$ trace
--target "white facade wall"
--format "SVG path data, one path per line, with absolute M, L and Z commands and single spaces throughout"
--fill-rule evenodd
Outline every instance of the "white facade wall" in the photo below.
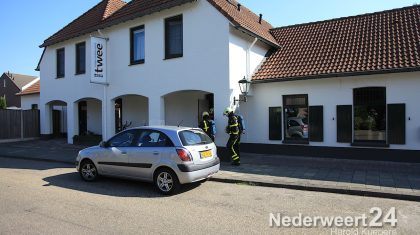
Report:
M 149 119 L 148 111 L 149 107 L 148 106 L 148 99 L 144 97 L 140 96 L 124 96 L 126 97 L 122 97 L 123 110 L 122 111 L 122 119 L 123 125 L 127 122 L 128 125 L 131 121 L 131 127 L 143 126 L 148 125 L 149 122 L 148 117 Z
M 102 112 L 101 101 L 91 99 L 86 101 L 87 109 L 87 130 L 94 133 L 94 134 L 101 135 L 102 133 L 102 125 L 101 127 L 102 119 Z
M 336 105 L 353 105 L 353 89 L 356 88 L 373 86 L 386 87 L 387 104 L 398 103 L 406 103 L 406 145 L 391 145 L 390 149 L 405 149 L 420 150 L 420 110 L 418 104 L 418 89 L 420 86 L 420 72 L 413 72 L 411 73 L 400 73 L 362 76 L 352 77 L 330 78 L 310 80 L 253 84 L 253 96 L 249 97 L 248 102 L 242 105 L 242 111 L 248 123 L 253 123 L 253 125 L 247 125 L 247 132 L 243 139 L 243 143 L 281 144 L 283 141 L 273 141 L 269 140 L 269 128 L 268 124 L 269 116 L 269 107 L 283 107 L 282 95 L 308 94 L 308 100 L 309 106 L 319 105 L 323 105 L 324 109 L 324 142 L 310 142 L 310 145 L 319 146 L 349 147 L 351 145 L 344 143 L 337 143 L 337 138 Z
M 198 127 L 198 123 L 199 117 L 201 120 L 201 114 L 199 114 L 199 100 L 204 100 L 206 95 L 202 92 L 194 91 L 189 91 L 191 92 L 186 92 L 171 94 L 165 97 L 165 119 L 167 125 L 178 126 L 181 122 L 181 126 Z
M 240 77 L 229 86 L 230 73 L 229 58 L 230 23 L 225 17 L 205 0 L 198 1 L 163 11 L 101 30 L 104 36 L 109 38 L 108 45 L 108 81 L 110 85 L 106 87 L 96 84 L 91 84 L 89 80 L 90 58 L 90 42 L 88 36 L 84 36 L 47 47 L 40 65 L 42 79 L 41 84 L 41 134 L 51 134 L 51 111 L 47 103 L 56 100 L 66 102 L 68 111 L 68 142 L 72 144 L 72 136 L 78 131 L 77 112 L 77 101 L 81 99 L 94 98 L 102 101 L 102 112 L 107 115 L 102 115 L 102 133 L 106 139 L 115 134 L 114 98 L 126 95 L 140 95 L 148 98 L 148 121 L 149 125 L 165 124 L 165 95 L 179 91 L 202 91 L 215 94 L 215 112 L 218 130 L 224 129 L 227 120 L 222 116 L 223 109 L 231 104 L 231 95 L 238 88 L 237 81 Z M 178 14 L 183 14 L 183 58 L 164 60 L 164 19 Z M 137 65 L 130 66 L 130 28 L 144 24 L 145 30 L 145 63 Z M 87 74 L 75 75 L 75 44 L 86 40 L 86 62 Z M 65 78 L 56 79 L 56 50 L 65 47 Z M 226 133 L 218 131 L 218 145 L 224 145 L 227 139 Z M 98 37 L 98 33 L 91 34 Z
M 40 95 L 38 94 L 29 94 L 31 95 L 26 95 L 20 96 L 21 98 L 21 109 L 23 110 L 27 110 L 32 109 L 32 105 L 35 104 L 37 104 L 39 108 L 40 100 Z

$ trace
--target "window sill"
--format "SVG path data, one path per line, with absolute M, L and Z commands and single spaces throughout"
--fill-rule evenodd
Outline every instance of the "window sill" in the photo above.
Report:
M 58 76 L 54 79 L 64 79 L 64 76 Z
M 129 65 L 130 66 L 139 65 L 140 64 L 144 64 L 145 62 L 145 60 L 140 60 L 138 61 L 131 61 Z
M 75 73 L 75 76 L 82 75 L 86 74 L 86 72 L 81 73 L 83 72 L 79 73 Z
M 305 145 L 309 145 L 309 141 L 307 140 L 300 140 L 286 139 L 288 140 L 282 140 L 284 141 L 281 143 L 285 144 L 296 144 Z
M 183 54 L 179 54 L 177 55 L 169 55 L 165 56 L 164 60 L 168 60 L 178 58 L 182 58 L 183 56 Z
M 350 144 L 352 145 L 350 146 L 357 147 L 374 147 L 389 148 L 390 146 L 390 145 L 384 142 L 354 142 Z

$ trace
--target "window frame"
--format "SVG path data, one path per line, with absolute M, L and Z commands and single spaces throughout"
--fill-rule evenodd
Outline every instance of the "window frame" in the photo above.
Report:
M 144 57 L 144 58 L 139 60 L 135 60 L 134 55 L 134 32 L 139 30 L 143 30 L 144 34 L 144 46 L 146 43 L 146 39 L 145 41 L 146 36 L 145 32 L 145 28 L 144 24 L 133 28 L 130 28 L 130 65 L 144 64 L 145 62 L 146 51 Z M 146 46 L 145 45 L 144 52 L 146 48 Z
M 66 77 L 65 76 L 65 48 L 60 48 L 56 50 L 56 77 L 57 79 Z M 60 58 L 59 54 L 62 52 L 63 53 L 62 58 L 63 69 L 62 74 L 58 72 L 62 72 L 60 70 Z
M 75 74 L 78 75 L 82 74 L 86 74 L 86 41 L 78 43 L 75 46 L 76 54 L 75 52 L 76 57 L 75 60 L 76 58 Z M 82 71 L 80 67 L 80 53 L 79 48 L 80 46 L 84 46 L 84 70 Z
M 136 135 L 134 140 L 132 144 L 134 147 L 143 148 L 168 148 L 175 147 L 174 143 L 173 142 L 168 135 L 160 131 L 152 129 L 140 129 L 136 130 Z M 149 135 L 152 133 L 159 133 L 159 135 L 163 135 L 167 140 L 168 141 L 165 146 L 138 146 L 139 139 L 141 136 L 143 132 L 147 132 L 151 133 Z
M 310 129 L 309 122 L 309 109 L 308 94 L 295 94 L 291 95 L 283 95 L 283 114 L 282 112 L 283 126 L 284 126 L 283 131 L 284 138 L 283 143 L 300 144 L 309 144 L 309 133 Z M 292 107 L 302 107 L 299 105 L 288 105 L 285 101 L 289 98 L 304 98 L 306 106 L 307 112 L 308 113 L 306 119 L 307 117 L 308 123 L 306 124 L 308 127 L 308 134 L 307 138 L 303 138 L 299 139 L 288 137 L 288 117 L 286 118 L 287 113 L 285 109 Z
M 138 133 L 135 129 L 128 129 L 130 130 L 125 130 L 117 134 L 112 137 L 106 142 L 109 147 L 112 148 L 122 148 L 131 147 L 135 147 L 134 142 L 134 141 L 137 137 Z M 110 142 L 114 139 L 118 137 L 127 133 L 129 132 L 133 132 L 134 136 L 132 141 L 131 142 L 129 146 L 111 146 Z
M 382 145 L 386 146 L 388 141 L 388 112 L 387 101 L 386 97 L 387 97 L 386 87 L 374 86 L 368 86 L 366 87 L 361 87 L 353 88 L 353 92 L 352 123 L 352 145 L 356 146 L 360 145 L 362 146 L 367 145 L 367 146 L 371 145 L 374 146 L 378 145 Z M 379 89 L 379 88 L 383 90 L 384 94 L 384 103 L 383 103 L 385 111 L 384 110 L 385 122 L 385 131 L 384 136 L 385 140 L 364 140 L 356 139 L 356 115 L 356 110 L 357 106 L 362 106 L 357 102 L 356 101 L 356 97 L 355 92 L 358 90 L 369 89 L 373 89 L 371 88 Z M 378 105 L 380 104 L 375 104 Z
M 173 16 L 165 19 L 164 24 L 164 28 L 165 48 L 165 60 L 170 59 L 183 57 L 183 51 L 184 47 L 183 45 L 184 41 L 183 32 L 183 15 L 181 14 L 179 15 Z M 175 22 L 177 21 L 181 21 L 181 53 L 174 54 L 170 54 L 169 51 L 170 46 L 169 33 L 169 23 L 171 22 Z

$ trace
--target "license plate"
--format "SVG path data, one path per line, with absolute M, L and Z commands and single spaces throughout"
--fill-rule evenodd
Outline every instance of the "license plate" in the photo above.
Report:
M 202 159 L 207 158 L 213 157 L 212 156 L 212 152 L 213 151 L 210 150 L 206 151 L 200 152 L 200 155 Z

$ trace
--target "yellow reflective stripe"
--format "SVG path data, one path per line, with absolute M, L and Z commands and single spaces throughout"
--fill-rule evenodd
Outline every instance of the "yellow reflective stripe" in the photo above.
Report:
M 232 157 L 233 160 L 235 160 L 239 157 L 236 156 L 238 156 L 234 149 L 234 145 L 236 144 L 237 140 L 236 138 L 234 142 L 235 143 L 233 143 L 231 148 L 234 154 Z M 234 158 L 237 157 L 236 159 Z
M 207 132 L 209 128 L 207 125 L 207 122 L 206 121 L 202 121 L 204 122 L 204 131 Z
M 229 126 L 230 127 L 235 127 L 239 125 L 238 123 L 234 124 Z
M 239 131 L 235 132 L 230 132 L 230 134 L 235 134 L 235 135 L 239 134 Z

